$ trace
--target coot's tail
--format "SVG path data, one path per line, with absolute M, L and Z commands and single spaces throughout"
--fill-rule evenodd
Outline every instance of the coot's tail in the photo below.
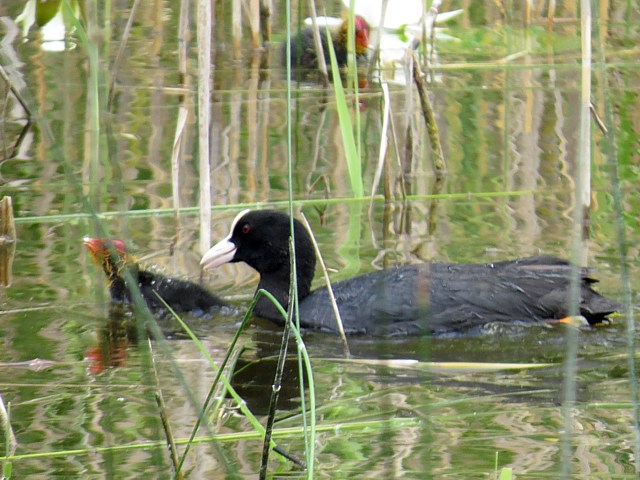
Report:
M 621 304 L 598 293 L 592 289 L 590 285 L 597 281 L 584 275 L 582 279 L 581 293 L 580 314 L 592 325 L 603 322 L 608 315 L 623 310 Z
M 592 270 L 588 268 L 581 268 L 581 278 L 580 307 L 579 305 L 580 314 L 592 325 L 603 322 L 608 315 L 619 311 L 623 308 L 621 304 L 598 293 L 591 286 L 599 281 L 591 276 Z M 547 256 L 536 256 L 517 260 L 513 263 L 521 267 L 525 267 L 533 271 L 537 270 L 551 276 L 558 275 L 562 277 L 570 284 L 570 271 L 573 267 L 571 263 L 563 259 Z M 564 299 L 569 298 L 569 284 L 565 284 L 563 288 L 545 297 L 557 300 L 556 296 L 559 292 Z M 566 306 L 566 299 L 561 302 Z

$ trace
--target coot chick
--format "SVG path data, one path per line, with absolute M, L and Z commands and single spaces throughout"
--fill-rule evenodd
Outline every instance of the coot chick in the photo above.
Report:
M 447 334 L 467 331 L 491 322 L 559 320 L 569 315 L 569 300 L 571 264 L 564 260 L 546 256 L 480 264 L 450 264 L 440 263 L 399 266 L 362 275 L 332 284 L 346 333 L 380 336 L 387 335 Z M 230 234 L 210 249 L 201 260 L 203 268 L 213 268 L 228 262 L 245 262 L 260 273 L 259 288 L 268 290 L 286 309 L 289 289 L 289 216 L 275 211 L 254 211 L 244 210 L 233 220 Z M 310 292 L 316 261 L 313 245 L 307 231 L 298 221 L 294 220 L 300 322 L 306 328 L 334 332 L 338 330 L 326 287 Z M 591 324 L 602 322 L 607 315 L 619 309 L 619 304 L 595 292 L 590 285 L 597 281 L 589 277 L 586 270 L 581 271 L 579 312 Z M 256 315 L 278 322 L 283 319 L 267 298 L 261 297 L 255 308 Z
M 291 38 L 291 67 L 302 67 L 312 69 L 318 68 L 316 51 L 312 27 L 307 27 Z M 347 66 L 347 44 L 348 20 L 346 19 L 338 26 L 333 28 L 319 25 L 320 36 L 326 64 L 330 70 L 331 65 L 327 41 L 326 29 L 329 29 L 338 66 Z M 360 16 L 355 16 L 354 23 L 356 59 L 357 63 L 367 62 L 367 50 L 369 46 L 370 27 L 364 18 Z M 283 64 L 286 64 L 286 42 L 282 49 Z
M 88 249 L 94 261 L 101 266 L 108 278 L 111 299 L 116 302 L 131 303 L 131 295 L 127 283 L 125 271 L 129 272 L 136 281 L 141 294 L 149 308 L 153 311 L 167 310 L 155 294 L 154 290 L 175 312 L 203 313 L 226 306 L 225 302 L 199 285 L 190 281 L 166 276 L 161 274 L 140 269 L 139 265 L 135 259 L 129 254 L 123 241 L 114 239 L 84 237 L 84 244 Z

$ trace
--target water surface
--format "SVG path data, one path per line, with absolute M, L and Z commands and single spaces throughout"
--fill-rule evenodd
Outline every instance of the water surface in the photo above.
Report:
M 73 35 L 65 52 L 48 51 L 36 26 L 24 38 L 11 27 L 22 1 L 0 6 L 6 43 L 2 60 L 22 78 L 36 118 L 12 155 L 26 117 L 12 95 L 3 96 L 3 159 L 0 164 L 0 191 L 13 197 L 18 241 L 11 286 L 0 290 L 0 388 L 5 404 L 11 401 L 11 422 L 18 444 L 15 455 L 47 454 L 12 460 L 14 477 L 165 477 L 170 469 L 155 393 L 161 391 L 176 439 L 188 438 L 215 374 L 175 322 L 161 322 L 167 341 L 151 343 L 158 377 L 155 381 L 144 341 L 138 344 L 131 314 L 110 306 L 102 272 L 92 264 L 82 246 L 82 236 L 107 233 L 124 239 L 147 267 L 201 282 L 246 309 L 258 277 L 245 265 L 226 266 L 201 276 L 199 239 L 196 44 L 189 43 L 189 74 L 183 83 L 176 71 L 178 5 L 141 5 L 119 70 L 112 109 L 101 116 L 98 158 L 92 161 L 87 52 Z M 580 48 L 575 6 L 559 7 L 553 32 L 546 31 L 545 12 L 535 12 L 529 25 L 522 10 L 498 11 L 494 1 L 469 6 L 447 31 L 459 41 L 439 41 L 436 80 L 429 85 L 448 167 L 442 198 L 433 199 L 432 156 L 419 107 L 387 70 L 394 133 L 387 156 L 391 202 L 383 203 L 381 186 L 374 201 L 353 202 L 333 92 L 310 82 L 293 84 L 293 193 L 311 224 L 334 281 L 397 263 L 432 261 L 493 261 L 540 253 L 571 257 L 576 162 L 579 140 Z M 423 478 L 428 477 L 487 478 L 496 462 L 525 478 L 557 478 L 562 464 L 564 328 L 521 325 L 461 339 L 352 339 L 349 361 L 338 338 L 314 332 L 304 337 L 313 363 L 318 424 L 316 476 L 320 478 Z M 243 40 L 242 59 L 232 59 L 229 6 L 218 4 L 211 126 L 212 240 L 223 238 L 241 205 L 285 205 L 287 189 L 285 77 L 276 47 L 264 59 Z M 640 120 L 638 113 L 637 13 L 624 2 L 612 2 L 599 9 L 600 29 L 594 37 L 593 105 L 615 136 L 618 157 L 613 157 L 604 136 L 594 126 L 590 234 L 580 254 L 597 272 L 599 292 L 622 299 L 620 251 L 613 197 L 616 180 L 622 192 L 633 296 L 637 303 L 638 180 Z M 575 478 L 634 478 L 632 415 L 624 316 L 617 316 L 611 325 L 579 331 L 571 467 Z M 229 398 L 199 435 L 220 435 L 219 441 L 196 444 L 185 466 L 191 478 L 231 475 L 258 476 L 261 446 L 258 436 L 226 441 L 225 434 L 255 431 Z M 278 328 L 258 322 L 244 332 L 234 385 L 261 422 L 265 419 L 279 337 Z M 370 193 L 381 144 L 382 90 L 376 81 L 359 91 L 364 187 Z M 223 359 L 242 315 L 185 316 L 215 360 Z M 276 427 L 301 426 L 297 366 L 288 361 Z M 99 45 L 101 73 L 111 65 L 129 10 L 114 6 L 111 38 Z M 552 364 L 536 370 L 498 370 L 434 367 L 427 362 L 491 362 Z M 171 155 L 180 108 L 189 114 L 181 145 L 179 188 L 171 186 Z M 304 476 L 291 462 L 272 457 L 270 470 L 277 476 Z M 278 437 L 280 446 L 296 456 L 304 455 L 301 434 Z M 281 40 L 284 20 L 277 5 L 273 31 Z M 402 202 L 401 177 L 412 197 Z M 412 132 L 412 148 L 407 158 L 407 130 Z M 113 448 L 140 443 L 145 448 Z M 459 7 L 446 2 L 443 11 Z

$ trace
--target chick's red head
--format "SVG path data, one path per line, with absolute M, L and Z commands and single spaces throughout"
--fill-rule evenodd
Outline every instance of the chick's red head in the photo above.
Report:
M 132 259 L 128 253 L 125 245 L 123 241 L 115 239 L 84 237 L 83 242 L 84 246 L 88 249 L 94 262 L 102 266 L 105 272 L 108 276 L 119 275 L 120 271 L 126 264 L 133 263 Z
M 355 31 L 356 41 L 355 39 L 356 53 L 359 54 L 364 54 L 369 46 L 369 42 L 370 28 L 368 24 L 364 18 L 359 15 L 355 17 Z

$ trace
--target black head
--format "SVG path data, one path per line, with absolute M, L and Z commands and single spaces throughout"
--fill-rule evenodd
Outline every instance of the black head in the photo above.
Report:
M 254 211 L 244 210 L 234 220 L 229 235 L 210 249 L 201 260 L 201 264 L 206 270 L 230 262 L 245 262 L 261 274 L 261 286 L 277 286 L 288 291 L 290 268 L 289 241 L 290 233 L 289 215 L 271 210 L 258 210 Z M 294 231 L 298 288 L 299 299 L 303 298 L 309 293 L 315 269 L 315 253 L 309 234 L 301 223 L 294 219 Z

